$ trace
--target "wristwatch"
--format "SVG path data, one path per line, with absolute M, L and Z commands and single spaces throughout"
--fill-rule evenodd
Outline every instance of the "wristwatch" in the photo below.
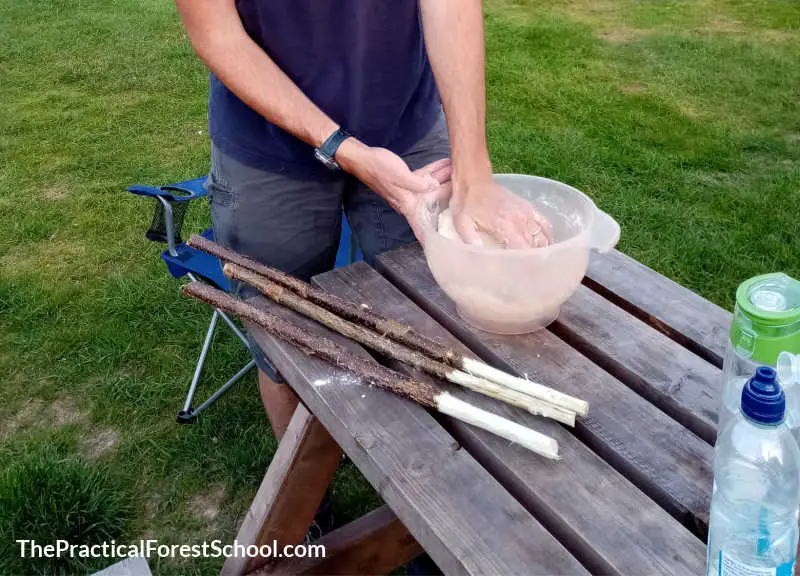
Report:
M 348 138 L 352 137 L 352 134 L 345 130 L 340 128 L 335 131 L 319 148 L 315 148 L 314 153 L 316 159 L 323 163 L 329 170 L 341 170 L 341 168 L 335 159 L 335 154 L 341 144 Z

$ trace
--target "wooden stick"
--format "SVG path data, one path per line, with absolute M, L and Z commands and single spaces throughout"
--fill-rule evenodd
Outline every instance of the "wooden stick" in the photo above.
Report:
M 580 399 L 557 391 L 541 384 L 506 373 L 480 361 L 465 357 L 462 363 L 463 371 L 540 399 L 549 403 L 574 412 L 580 416 L 588 415 L 589 403 Z
M 509 388 L 482 378 L 477 377 L 459 370 L 452 370 L 449 374 L 447 380 L 451 382 L 476 392 L 496 399 L 511 405 L 522 408 L 534 415 L 555 420 L 571 427 L 575 427 L 576 414 L 575 412 L 553 404 L 527 394 Z
M 252 271 L 235 264 L 228 263 L 224 267 L 224 273 L 230 278 L 246 282 L 274 301 L 318 322 L 331 329 L 390 358 L 401 361 L 441 379 L 449 381 L 477 392 L 522 408 L 536 415 L 548 417 L 574 427 L 575 413 L 545 402 L 531 396 L 455 369 L 445 364 L 432 359 L 391 339 L 385 337 L 361 325 L 343 319 L 328 310 L 309 301 Z
M 415 382 L 368 359 L 352 355 L 346 349 L 326 338 L 312 335 L 284 319 L 255 307 L 201 282 L 192 282 L 183 288 L 183 293 L 218 308 L 253 322 L 266 330 L 271 334 L 300 348 L 310 355 L 316 355 L 335 365 L 357 374 L 375 386 L 395 392 L 428 407 L 435 407 L 434 397 L 440 392 L 433 385 Z
M 190 246 L 208 253 L 226 262 L 236 264 L 296 293 L 303 298 L 349 321 L 365 326 L 437 361 L 544 401 L 584 416 L 588 413 L 589 406 L 587 402 L 540 384 L 498 370 L 481 361 L 470 358 L 457 351 L 416 332 L 411 327 L 376 314 L 365 304 L 359 305 L 349 302 L 280 271 L 223 247 L 198 235 L 193 235 L 188 242 Z
M 557 441 L 547 436 L 499 416 L 492 414 L 453 397 L 438 386 L 410 379 L 369 359 L 356 356 L 343 347 L 327 338 L 314 335 L 279 317 L 233 297 L 226 293 L 201 282 L 193 282 L 183 287 L 183 293 L 217 308 L 253 322 L 274 336 L 296 346 L 309 355 L 317 356 L 336 366 L 349 371 L 368 383 L 486 430 L 523 446 L 534 452 L 551 459 L 559 459 Z
M 558 455 L 558 444 L 555 439 L 541 434 L 512 421 L 478 408 L 453 396 L 447 392 L 442 392 L 437 399 L 437 407 L 440 412 L 514 442 L 526 447 L 532 451 L 546 456 L 552 459 L 560 459 Z M 535 436 L 530 433 L 534 432 Z
M 376 314 L 365 304 L 360 305 L 341 299 L 334 295 L 319 289 L 299 279 L 221 246 L 199 235 L 194 235 L 186 242 L 192 247 L 210 254 L 225 262 L 235 264 L 254 272 L 294 292 L 304 298 L 350 321 L 364 325 L 413 349 L 424 352 L 432 358 L 457 367 L 462 354 L 418 333 L 408 326 Z

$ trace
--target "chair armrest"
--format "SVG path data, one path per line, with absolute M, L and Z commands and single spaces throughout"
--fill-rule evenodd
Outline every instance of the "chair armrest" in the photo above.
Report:
M 180 234 L 189 201 L 206 196 L 207 191 L 204 185 L 206 178 L 200 177 L 160 187 L 156 187 L 144 185 L 134 185 L 127 188 L 129 192 L 138 195 L 153 198 L 156 202 L 155 212 L 149 229 L 145 235 L 149 240 L 168 243 L 168 253 L 173 256 L 177 256 L 177 244 L 181 242 Z
M 145 185 L 133 185 L 127 188 L 127 191 L 138 195 L 156 198 L 159 197 L 172 202 L 186 202 L 206 196 L 208 192 L 204 185 L 206 176 L 188 180 L 160 187 L 149 186 Z

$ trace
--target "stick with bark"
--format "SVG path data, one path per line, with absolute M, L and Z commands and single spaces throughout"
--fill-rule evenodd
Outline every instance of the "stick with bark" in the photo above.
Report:
M 338 367 L 347 370 L 368 383 L 401 396 L 519 444 L 534 452 L 551 459 L 559 459 L 557 440 L 504 418 L 478 408 L 451 395 L 438 386 L 410 379 L 369 359 L 357 356 L 330 339 L 312 334 L 286 320 L 233 297 L 226 293 L 201 282 L 193 282 L 183 287 L 183 292 L 214 307 L 253 322 L 274 336 L 299 348 L 308 355 L 317 356 Z
M 478 377 L 471 375 L 428 357 L 399 343 L 360 325 L 343 319 L 339 316 L 254 272 L 235 264 L 228 263 L 224 267 L 224 274 L 230 278 L 243 281 L 257 289 L 272 300 L 322 324 L 330 329 L 395 360 L 403 362 L 443 380 L 449 381 L 474 391 L 527 410 L 533 414 L 550 418 L 571 426 L 575 424 L 575 413 L 571 411 Z
M 189 245 L 217 257 L 223 261 L 233 263 L 252 271 L 294 292 L 305 299 L 334 313 L 347 320 L 367 327 L 431 358 L 465 372 L 537 398 L 585 417 L 589 407 L 587 402 L 532 381 L 498 370 L 479 360 L 470 358 L 455 350 L 420 334 L 408 326 L 374 313 L 368 306 L 346 301 L 287 274 L 223 247 L 198 235 L 193 235 L 188 242 Z

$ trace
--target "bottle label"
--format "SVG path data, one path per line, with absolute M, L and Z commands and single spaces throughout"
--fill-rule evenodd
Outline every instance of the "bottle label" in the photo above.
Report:
M 720 549 L 718 563 L 718 576 L 792 576 L 794 563 L 794 559 L 776 567 L 768 567 L 754 566 L 746 563 L 729 554 L 725 554 Z

